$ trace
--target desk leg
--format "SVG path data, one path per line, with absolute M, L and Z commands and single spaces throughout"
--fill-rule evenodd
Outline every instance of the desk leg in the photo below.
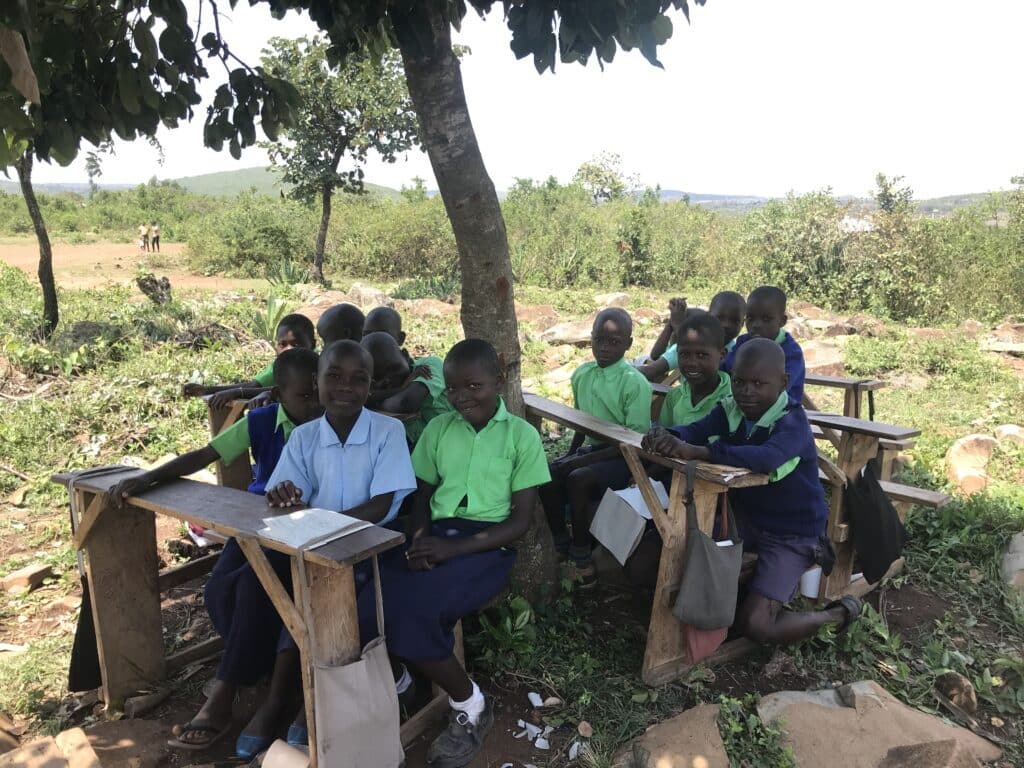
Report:
M 836 565 L 824 584 L 824 593 L 818 596 L 830 600 L 838 598 L 849 591 L 852 572 L 854 551 L 852 542 L 845 534 L 847 524 L 844 494 L 834 487 L 830 504 L 827 533 L 836 552 Z M 878 438 L 860 434 L 843 433 L 838 452 L 838 465 L 848 479 L 856 477 L 870 459 L 878 453 Z
M 686 476 L 676 472 L 673 480 L 667 517 L 668 527 L 658 526 L 663 542 L 657 585 L 655 589 L 646 649 L 641 677 L 646 684 L 653 686 L 660 685 L 677 678 L 693 665 L 689 655 L 686 633 L 688 628 L 671 613 L 685 566 L 686 530 L 686 516 L 684 496 Z M 718 493 L 725 490 L 698 479 L 695 488 L 694 499 L 700 528 L 708 533 L 712 529 Z
M 215 471 L 219 485 L 246 491 L 252 480 L 252 472 L 247 452 L 228 465 L 218 459 L 215 463 Z M 215 436 L 232 424 L 236 422 L 241 415 L 242 407 L 238 405 L 234 405 L 228 408 L 215 409 L 208 406 L 208 420 L 211 436 Z
M 307 716 L 307 724 L 310 743 L 310 768 L 317 768 L 317 732 L 330 733 L 331 723 L 319 720 L 314 704 L 314 669 L 316 665 L 340 666 L 359 659 L 361 650 L 353 568 L 330 568 L 310 562 L 305 562 L 306 578 L 304 583 L 297 571 L 297 561 L 293 558 L 293 584 L 308 632 L 308 644 L 301 654 L 304 699 Z
M 151 686 L 165 677 L 165 663 L 158 578 L 159 565 L 156 544 L 155 514 L 151 511 L 130 507 L 123 511 L 108 508 L 102 511 L 96 519 L 86 543 L 86 566 L 102 677 L 104 701 L 109 709 L 120 710 L 127 696 Z M 86 509 L 96 494 L 76 489 L 78 509 Z

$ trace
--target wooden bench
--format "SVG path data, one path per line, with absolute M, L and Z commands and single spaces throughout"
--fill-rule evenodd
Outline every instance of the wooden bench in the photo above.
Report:
M 656 587 L 654 594 L 641 677 L 649 685 L 659 685 L 678 678 L 695 664 L 689 656 L 687 638 L 690 628 L 674 617 L 671 612 L 685 566 L 686 528 L 685 496 L 686 484 L 685 464 L 657 455 L 644 452 L 641 448 L 642 435 L 627 428 L 611 424 L 565 405 L 528 393 L 523 393 L 527 417 L 539 430 L 541 421 L 546 419 L 579 431 L 604 443 L 618 446 L 642 495 L 663 542 Z M 711 534 L 720 495 L 733 488 L 767 484 L 767 477 L 745 469 L 702 463 L 697 468 L 694 497 L 699 525 L 702 531 Z M 674 474 L 667 511 L 662 508 L 643 464 L 643 459 L 671 469 Z M 721 663 L 748 652 L 755 647 L 749 640 L 741 639 L 723 644 L 707 661 Z
M 376 525 L 312 550 L 300 552 L 259 536 L 262 518 L 285 512 L 269 509 L 263 499 L 244 491 L 187 480 L 176 480 L 129 499 L 127 511 L 109 509 L 104 494 L 122 479 L 139 472 L 135 469 L 125 469 L 76 481 L 76 473 L 59 473 L 52 478 L 75 494 L 75 508 L 84 511 L 76 526 L 75 544 L 85 552 L 105 700 L 109 708 L 119 709 L 128 695 L 162 681 L 175 662 L 165 657 L 160 607 L 160 588 L 189 575 L 180 571 L 157 574 L 155 514 L 163 514 L 235 537 L 300 650 L 304 695 L 310 738 L 310 765 L 316 768 L 316 730 L 330 731 L 331 723 L 320 720 L 314 706 L 314 665 L 342 665 L 358 659 L 361 651 L 357 614 L 353 565 L 404 542 L 404 535 Z M 260 546 L 283 552 L 292 557 L 294 600 L 277 577 Z M 304 558 L 306 579 L 299 577 L 298 557 Z
M 863 412 L 862 407 L 864 393 L 868 398 L 868 420 L 874 420 L 874 410 L 873 393 L 885 386 L 884 382 L 871 379 L 863 379 L 813 374 L 806 374 L 805 379 L 805 386 L 817 386 L 842 389 L 844 393 L 844 402 L 843 415 L 855 418 L 861 418 Z M 810 410 L 819 410 L 805 393 L 803 400 L 804 406 Z

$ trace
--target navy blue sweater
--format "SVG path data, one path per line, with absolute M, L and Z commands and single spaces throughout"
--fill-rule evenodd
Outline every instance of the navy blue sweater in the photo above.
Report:
M 802 407 L 790 405 L 774 424 L 767 426 L 754 426 L 750 435 L 746 435 L 746 423 L 741 421 L 735 431 L 731 429 L 725 408 L 720 403 L 707 417 L 688 426 L 672 427 L 670 431 L 689 444 L 709 447 L 713 463 L 745 468 L 774 477 L 783 475 L 763 486 L 733 489 L 728 494 L 735 511 L 760 529 L 773 533 L 807 536 L 821 536 L 825 530 L 827 519 L 827 507 L 818 472 L 816 447 L 809 423 Z M 791 461 L 795 458 L 799 460 L 793 468 Z
M 788 332 L 780 331 L 781 340 L 776 339 L 785 353 L 785 370 L 789 377 L 789 383 L 787 389 L 790 403 L 794 405 L 802 405 L 803 394 L 806 374 L 804 357 L 801 347 Z M 721 367 L 723 371 L 731 373 L 737 352 L 744 342 L 752 338 L 750 334 L 743 334 L 737 338 L 736 343 L 729 352 Z
M 276 426 L 279 404 L 272 404 L 252 410 L 246 416 L 250 441 L 250 450 L 253 460 L 253 482 L 248 486 L 248 491 L 264 495 L 266 483 L 270 478 L 279 460 L 285 446 L 284 429 Z

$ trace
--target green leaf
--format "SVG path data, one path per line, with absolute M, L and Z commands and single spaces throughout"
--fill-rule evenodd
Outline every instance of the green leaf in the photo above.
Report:
M 238 161 L 241 157 L 241 147 L 236 136 L 232 136 L 229 143 L 229 151 L 232 157 Z
M 122 105 L 128 114 L 137 115 L 141 110 L 141 105 L 139 99 L 139 86 L 135 71 L 130 68 L 127 64 L 121 64 L 118 68 L 117 76 L 119 97 Z
M 655 42 L 659 45 L 666 43 L 670 39 L 673 32 L 673 27 L 671 19 L 665 15 L 658 15 L 652 23 L 652 31 Z
M 155 66 L 159 57 L 156 40 L 146 23 L 137 22 L 133 29 L 133 40 L 136 48 L 139 52 L 143 61 L 147 66 L 151 67 Z
M 225 84 L 218 87 L 216 91 L 213 106 L 218 109 L 231 107 L 234 102 L 233 94 L 228 86 Z

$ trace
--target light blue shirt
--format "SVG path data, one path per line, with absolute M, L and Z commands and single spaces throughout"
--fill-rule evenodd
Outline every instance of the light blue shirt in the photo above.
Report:
M 394 498 L 388 513 L 379 525 L 395 519 L 403 499 L 416 489 L 416 480 L 407 445 L 404 426 L 398 420 L 363 408 L 345 443 L 341 443 L 337 435 L 324 416 L 295 428 L 267 484 L 268 489 L 287 479 L 301 490 L 303 502 L 310 506 L 342 512 L 365 503 L 375 496 L 393 492 Z

